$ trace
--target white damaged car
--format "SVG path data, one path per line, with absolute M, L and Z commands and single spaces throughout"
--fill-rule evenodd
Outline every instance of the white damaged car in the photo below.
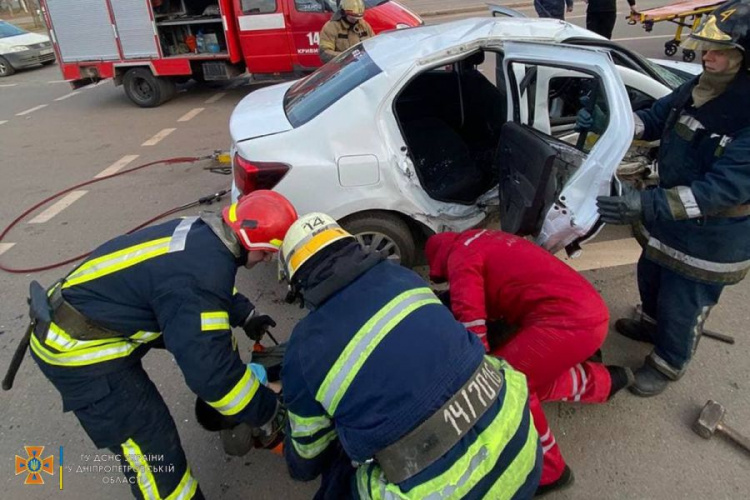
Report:
M 611 193 L 614 174 L 631 144 L 633 127 L 632 110 L 648 106 L 688 78 L 586 30 L 564 22 L 546 19 L 480 18 L 385 33 L 356 46 L 304 79 L 255 90 L 238 104 L 230 119 L 235 198 L 257 189 L 274 189 L 289 198 L 300 213 L 319 211 L 329 213 L 365 243 L 385 251 L 406 265 L 415 265 L 421 254 L 424 236 L 446 230 L 461 231 L 478 225 L 493 211 L 499 210 L 502 230 L 531 237 L 548 250 L 575 249 L 599 227 L 595 196 Z M 599 105 L 608 115 L 608 126 L 600 136 L 574 130 L 575 118 L 582 102 Z

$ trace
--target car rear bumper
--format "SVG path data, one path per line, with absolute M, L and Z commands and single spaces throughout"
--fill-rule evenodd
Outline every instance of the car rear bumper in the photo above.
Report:
M 2 55 L 14 69 L 20 69 L 41 64 L 55 60 L 55 54 L 53 48 L 47 49 L 31 49 L 24 51 L 5 54 Z M 48 51 L 48 53 L 43 53 Z

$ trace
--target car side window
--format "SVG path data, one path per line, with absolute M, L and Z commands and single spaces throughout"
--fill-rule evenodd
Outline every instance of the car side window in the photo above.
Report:
M 629 100 L 633 111 L 637 111 L 645 109 L 649 109 L 656 100 L 652 97 L 639 90 L 629 86 L 626 86 L 627 91 Z
M 295 0 L 295 7 L 298 12 L 315 13 L 322 13 L 326 11 L 323 4 L 323 0 Z
M 241 6 L 243 14 L 267 14 L 276 12 L 277 8 L 277 0 L 241 0 Z

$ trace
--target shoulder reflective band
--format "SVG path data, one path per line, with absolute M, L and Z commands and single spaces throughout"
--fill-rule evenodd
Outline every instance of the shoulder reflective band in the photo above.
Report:
M 497 400 L 504 382 L 502 374 L 484 357 L 479 366 L 463 386 L 436 412 L 407 435 L 375 454 L 375 458 L 382 469 L 387 480 L 391 483 L 397 484 L 407 480 L 427 468 L 457 444 Z
M 191 217 L 183 220 L 176 228 L 172 235 L 139 244 L 96 258 L 84 263 L 69 275 L 65 280 L 62 288 L 67 288 L 79 284 L 87 282 L 132 266 L 145 261 L 165 254 L 184 250 L 186 238 L 190 228 L 196 219 Z
M 332 425 L 331 420 L 326 416 L 301 417 L 289 411 L 288 414 L 291 430 L 292 437 L 306 437 L 311 436 L 322 430 L 323 430 Z
M 369 320 L 359 330 L 349 342 L 326 376 L 323 382 L 317 391 L 316 398 L 331 416 L 335 416 L 336 409 L 351 383 L 370 355 L 390 331 L 401 321 L 412 312 L 421 307 L 430 304 L 442 304 L 429 288 L 423 287 L 410 290 L 401 294 L 392 300 L 382 308 Z
M 208 403 L 218 411 L 224 415 L 235 415 L 244 409 L 250 402 L 258 390 L 260 384 L 258 380 L 253 374 L 249 366 L 247 366 L 244 375 L 226 395 L 220 400 Z
M 230 326 L 228 313 L 223 311 L 210 311 L 201 313 L 201 331 L 229 330 Z

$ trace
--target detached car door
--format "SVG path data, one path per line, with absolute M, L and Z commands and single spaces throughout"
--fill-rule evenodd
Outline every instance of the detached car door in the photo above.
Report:
M 633 138 L 633 119 L 626 89 L 610 56 L 604 51 L 564 45 L 533 42 L 506 42 L 503 46 L 503 74 L 508 96 L 508 121 L 503 125 L 495 160 L 499 181 L 501 227 L 504 231 L 524 236 L 533 236 L 538 244 L 554 253 L 566 247 L 569 251 L 595 232 L 599 218 L 596 207 L 596 196 L 610 194 L 612 179 Z M 596 141 L 591 141 L 589 131 L 582 131 L 574 145 L 551 136 L 549 121 L 534 118 L 548 115 L 550 108 L 546 92 L 537 92 L 537 79 L 552 69 L 565 69 L 584 80 L 579 107 L 597 105 L 607 119 L 606 129 Z

